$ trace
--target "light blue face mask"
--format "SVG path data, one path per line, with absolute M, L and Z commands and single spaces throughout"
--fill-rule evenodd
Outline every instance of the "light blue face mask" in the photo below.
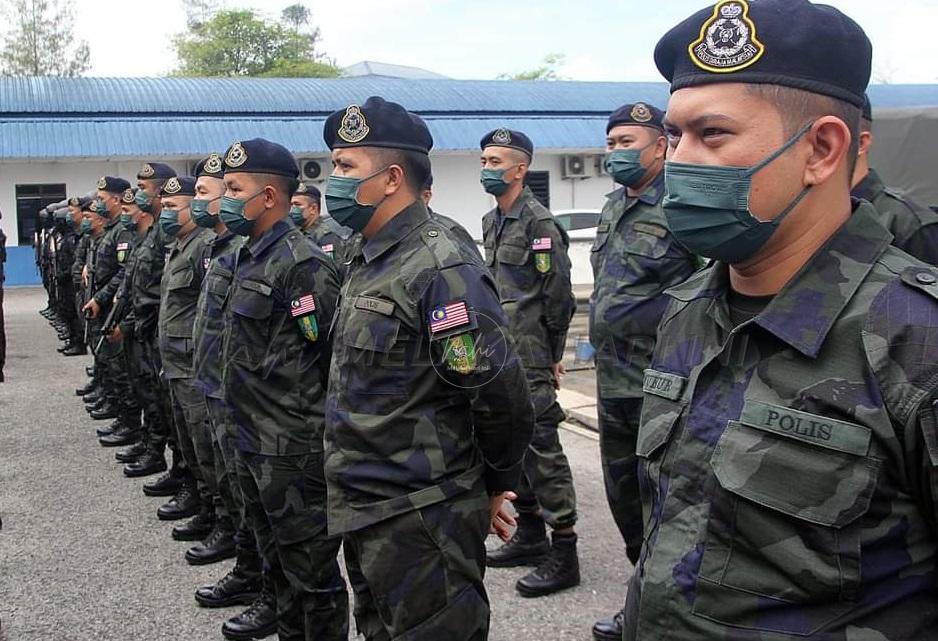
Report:
M 79 231 L 83 234 L 92 232 L 92 221 L 88 218 L 82 218 L 79 227 Z
M 290 218 L 293 223 L 298 227 L 302 228 L 305 223 L 305 220 L 303 214 L 303 208 L 296 206 L 292 206 L 289 213 Z
M 180 210 L 162 208 L 159 218 L 159 223 L 164 233 L 170 237 L 174 237 L 182 230 L 183 226 L 179 221 L 179 213 L 188 209 L 188 205 Z
M 665 165 L 665 194 L 662 203 L 669 229 L 679 242 L 693 253 L 731 264 L 743 262 L 754 256 L 763 247 L 785 218 L 809 192 L 812 186 L 807 186 L 773 220 L 763 221 L 753 216 L 749 208 L 752 178 L 755 174 L 787 151 L 814 125 L 811 121 L 777 150 L 753 167 L 745 168 L 711 165 L 698 165 L 667 161 Z
M 245 217 L 244 212 L 247 203 L 263 193 L 263 189 L 246 199 L 239 199 L 227 196 L 222 196 L 220 205 L 219 216 L 229 231 L 242 236 L 250 236 L 254 228 L 256 221 Z
M 357 232 L 363 231 L 384 199 L 383 198 L 374 204 L 361 204 L 357 199 L 359 188 L 363 183 L 388 170 L 388 166 L 362 178 L 330 175 L 328 179 L 324 197 L 329 214 L 341 225 L 348 227 Z
M 120 223 L 126 230 L 131 231 L 136 231 L 136 222 L 131 214 L 125 213 L 120 213 Z
M 146 192 L 141 189 L 136 192 L 134 198 L 137 205 L 144 213 L 152 213 L 152 198 L 149 197 Z
M 631 187 L 641 182 L 647 174 L 648 169 L 641 164 L 641 155 L 646 149 L 657 144 L 657 140 L 641 148 L 615 149 L 606 153 L 604 160 L 605 171 L 610 174 L 616 183 L 627 187 Z

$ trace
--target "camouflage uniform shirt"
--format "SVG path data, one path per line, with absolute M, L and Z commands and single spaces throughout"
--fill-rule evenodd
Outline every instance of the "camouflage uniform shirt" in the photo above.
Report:
M 119 216 L 106 223 L 105 230 L 100 240 L 94 247 L 93 267 L 94 265 L 93 281 L 94 285 L 93 298 L 101 307 L 105 316 L 110 307 L 124 276 L 124 263 L 130 253 L 134 232 L 126 230 L 119 222 Z
M 938 537 L 935 530 L 938 493 L 938 432 L 935 407 L 938 391 L 938 271 L 889 246 L 891 238 L 871 205 L 860 200 L 851 218 L 759 314 L 734 326 L 727 306 L 728 268 L 720 262 L 668 292 L 674 300 L 662 319 L 651 368 L 646 372 L 644 406 L 638 441 L 646 543 L 628 598 L 625 639 L 761 641 L 800 638 L 829 641 L 937 639 L 938 631 Z
M 570 279 L 571 266 L 567 253 L 569 242 L 566 233 L 554 220 L 552 215 L 536 198 L 530 188 L 526 187 L 508 212 L 501 212 L 496 208 L 483 217 L 482 226 L 486 262 L 494 277 L 505 311 L 510 322 L 510 332 L 517 344 L 523 364 L 527 367 L 548 368 L 562 359 L 568 327 L 576 306 Z
M 176 239 L 168 240 L 158 223 L 153 223 L 142 239 L 135 252 L 135 264 L 130 283 L 135 323 L 135 333 L 141 340 L 150 339 L 157 333 L 159 313 L 161 301 L 161 283 L 169 247 Z
M 223 309 L 224 324 L 222 384 L 237 430 L 236 446 L 240 451 L 275 456 L 298 455 L 323 451 L 324 406 L 330 356 L 328 336 L 338 295 L 339 281 L 333 262 L 288 220 L 280 220 L 262 236 L 223 256 L 213 272 L 220 275 L 226 268 L 234 272 L 234 279 Z
M 871 202 L 879 214 L 879 222 L 895 236 L 893 244 L 911 255 L 932 265 L 938 265 L 938 214 L 927 207 L 884 185 L 877 173 L 871 169 L 867 175 L 853 190 L 852 196 Z
M 643 372 L 649 365 L 659 321 L 670 300 L 663 292 L 668 288 L 683 282 L 696 270 L 696 257 L 679 244 L 668 230 L 664 214 L 660 205 L 664 189 L 663 171 L 638 198 L 628 198 L 624 187 L 609 194 L 603 209 L 591 255 L 594 278 L 594 287 L 590 301 L 590 341 L 596 349 L 597 376 L 600 392 L 604 398 L 637 398 L 642 396 Z
M 447 228 L 434 220 L 421 200 L 417 201 L 389 221 L 376 235 L 359 246 L 343 289 L 333 333 L 333 359 L 328 392 L 325 471 L 329 489 L 329 529 L 334 533 L 357 530 L 394 516 L 443 501 L 480 487 L 483 481 L 491 493 L 512 489 L 520 478 L 522 458 L 533 431 L 533 411 L 520 362 L 504 332 L 507 323 L 490 276 L 474 255 L 464 250 Z

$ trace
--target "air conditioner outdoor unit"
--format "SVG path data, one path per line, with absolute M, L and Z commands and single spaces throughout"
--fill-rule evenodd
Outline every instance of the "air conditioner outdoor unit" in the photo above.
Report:
M 322 167 L 319 161 L 313 160 L 304 160 L 302 163 L 302 178 L 308 180 L 316 180 L 321 179 L 322 171 Z
M 583 155 L 565 155 L 563 158 L 563 167 L 562 178 L 587 178 L 590 174 L 587 167 L 587 158 Z

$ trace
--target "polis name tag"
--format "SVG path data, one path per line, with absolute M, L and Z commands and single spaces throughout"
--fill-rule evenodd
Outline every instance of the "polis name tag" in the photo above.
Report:
M 747 399 L 744 404 L 739 422 L 747 426 L 770 432 L 807 443 L 850 454 L 861 456 L 868 455 L 872 431 L 864 426 L 759 401 Z
M 354 308 L 369 311 L 388 316 L 392 316 L 396 306 L 393 302 L 378 298 L 362 296 L 359 296 L 355 299 Z
M 671 400 L 676 401 L 680 399 L 687 382 L 686 378 L 680 376 L 651 369 L 645 369 L 644 374 L 643 392 L 662 397 Z

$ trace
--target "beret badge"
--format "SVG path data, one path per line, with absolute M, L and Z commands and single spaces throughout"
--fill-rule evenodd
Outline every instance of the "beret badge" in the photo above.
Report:
M 764 53 L 765 47 L 757 38 L 755 25 L 748 15 L 749 6 L 746 0 L 721 0 L 714 7 L 713 15 L 701 26 L 699 38 L 688 46 L 688 53 L 693 63 L 702 69 L 714 73 L 733 73 L 754 64 Z
M 222 161 L 220 155 L 216 153 L 211 153 L 207 159 L 203 168 L 206 173 L 213 174 L 218 174 L 222 173 L 223 167 Z
M 343 141 L 354 144 L 362 141 L 369 133 L 370 129 L 358 105 L 350 105 L 347 109 L 341 121 L 338 135 Z
M 101 176 L 103 177 L 99 178 L 96 184 L 97 189 L 102 190 L 103 190 L 107 188 L 107 182 L 106 177 Z
M 308 192 L 308 188 L 306 184 L 302 182 L 300 182 L 296 190 L 295 189 L 295 194 L 307 194 Z
M 641 123 L 645 123 L 651 121 L 653 117 L 653 115 L 648 106 L 643 103 L 636 103 L 632 108 L 630 114 L 631 118 L 636 122 Z
M 128 188 L 122 193 L 121 202 L 125 204 L 131 204 L 135 203 L 135 195 L 132 189 Z
M 233 168 L 238 168 L 247 162 L 248 158 L 247 153 L 240 142 L 235 142 L 228 152 L 225 160 L 226 166 Z
M 139 175 L 144 179 L 151 178 L 155 173 L 154 169 L 149 163 L 145 163 L 142 168 Z
M 177 177 L 171 177 L 166 183 L 163 189 L 165 193 L 170 195 L 178 193 L 183 189 Z
M 506 129 L 503 128 L 496 130 L 492 136 L 492 143 L 498 145 L 506 145 L 511 143 L 511 136 L 510 132 Z

